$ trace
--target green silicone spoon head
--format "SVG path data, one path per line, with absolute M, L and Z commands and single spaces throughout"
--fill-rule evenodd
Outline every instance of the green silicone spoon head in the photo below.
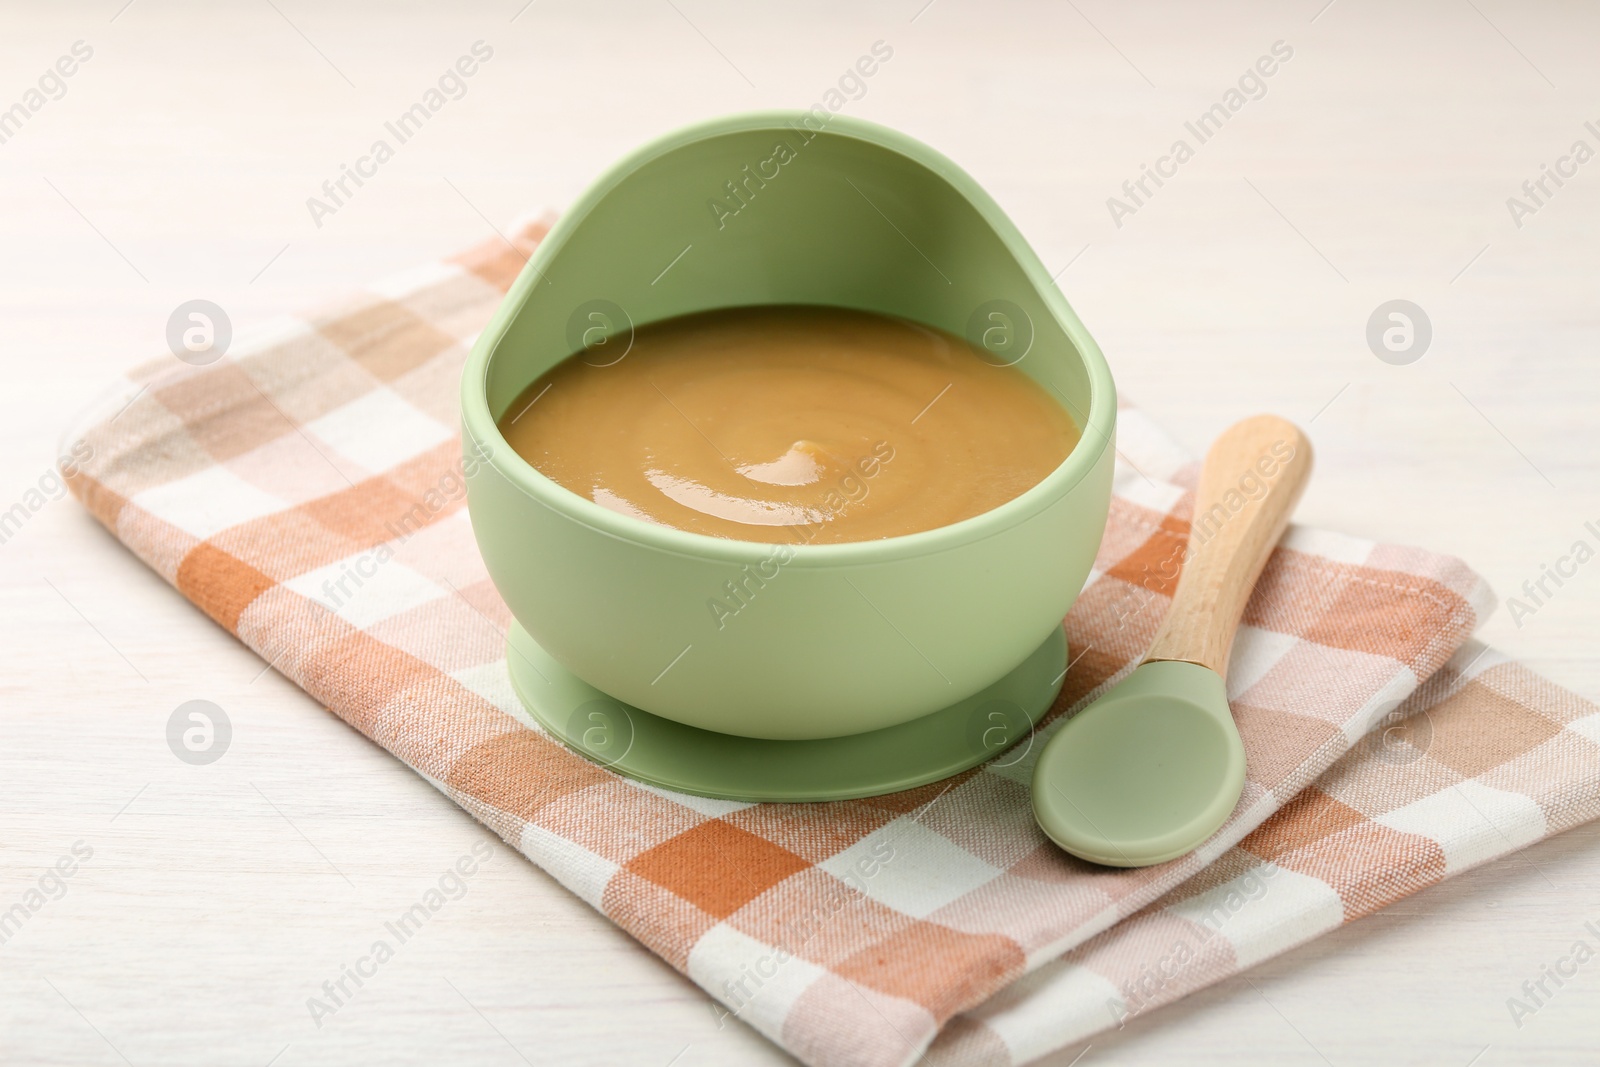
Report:
M 1160 863 L 1188 853 L 1208 839 L 1232 813 L 1242 793 L 1245 776 L 1245 753 L 1230 711 L 1222 678 L 1208 667 L 1180 661 L 1148 661 L 1061 727 L 1044 749 L 1035 767 L 1032 794 L 1037 823 L 1054 842 L 1075 856 L 1108 866 L 1131 867 Z

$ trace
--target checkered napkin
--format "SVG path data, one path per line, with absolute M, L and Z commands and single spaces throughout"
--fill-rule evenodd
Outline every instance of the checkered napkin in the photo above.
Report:
M 697 983 L 722 1007 L 809 1064 L 1018 1064 L 1127 1020 L 1458 872 L 1600 814 L 1600 710 L 1468 640 L 1492 599 L 1476 575 L 1449 557 L 1295 527 L 1273 556 L 1248 607 L 1229 673 L 1229 693 L 1248 756 L 1249 781 L 1230 821 L 1196 854 L 1148 869 L 1100 869 L 1062 854 L 1035 829 L 1027 791 L 1033 759 L 1054 726 L 1126 673 L 1155 633 L 1183 550 L 1197 468 L 1134 408 L 1121 411 L 1117 489 L 1096 570 L 1065 623 L 1073 660 L 1051 722 L 1022 749 L 952 779 L 887 797 L 819 805 L 734 803 L 679 795 L 626 780 L 580 758 L 520 719 L 503 658 L 509 615 L 487 576 L 470 531 L 459 464 L 457 379 L 466 351 L 546 227 L 534 222 L 511 237 L 375 286 L 341 306 L 240 339 L 226 360 L 195 368 L 168 358 L 133 373 L 119 402 L 80 429 L 92 457 L 70 475 L 71 488 L 99 520 L 195 604 L 355 728 L 396 755 L 586 901 Z

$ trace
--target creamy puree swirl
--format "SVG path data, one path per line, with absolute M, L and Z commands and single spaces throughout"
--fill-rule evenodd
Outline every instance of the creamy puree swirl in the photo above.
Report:
M 879 539 L 937 528 L 990 511 L 1037 484 L 1063 461 L 1077 441 L 1079 430 L 1046 390 L 1015 368 L 995 366 L 955 335 L 896 318 L 848 309 L 805 306 L 762 306 L 704 312 L 639 327 L 624 358 L 609 349 L 578 352 L 532 383 L 508 408 L 499 425 L 511 448 L 553 481 L 610 510 L 673 528 L 747 541 L 826 543 Z

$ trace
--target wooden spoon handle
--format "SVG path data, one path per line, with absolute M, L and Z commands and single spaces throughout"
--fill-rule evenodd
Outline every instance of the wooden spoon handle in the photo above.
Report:
M 1254 586 L 1305 487 L 1312 468 L 1311 442 L 1295 425 L 1277 416 L 1257 415 L 1234 424 L 1214 442 L 1206 456 L 1196 495 L 1189 541 L 1174 599 L 1145 659 L 1185 661 L 1205 666 L 1225 677 L 1235 632 Z

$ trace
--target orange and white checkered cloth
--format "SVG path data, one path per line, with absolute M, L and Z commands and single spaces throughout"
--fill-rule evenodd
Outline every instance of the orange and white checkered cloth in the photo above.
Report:
M 1458 872 L 1600 815 L 1600 710 L 1468 639 L 1493 600 L 1481 580 L 1456 559 L 1295 526 L 1272 558 L 1247 610 L 1228 676 L 1229 693 L 1248 756 L 1248 784 L 1232 818 L 1197 854 L 1144 870 L 1101 869 L 1064 855 L 1035 829 L 1029 801 L 1029 772 L 1050 724 L 1025 749 L 943 782 L 882 798 L 814 805 L 724 803 L 643 786 L 579 758 L 522 719 L 503 661 L 508 612 L 485 573 L 465 513 L 457 428 L 457 381 L 464 355 L 546 227 L 535 222 L 513 236 L 380 284 L 333 310 L 276 324 L 211 366 L 190 367 L 168 357 L 131 374 L 118 408 L 80 427 L 93 456 L 69 477 L 73 491 L 102 523 L 188 598 L 336 714 L 394 754 L 744 1021 L 810 1065 L 1019 1064 L 1142 1014 Z M 1111 519 L 1092 579 L 1064 623 L 1073 656 L 1053 725 L 1124 675 L 1155 633 L 1184 543 L 1197 467 L 1135 409 L 1124 408 Z

